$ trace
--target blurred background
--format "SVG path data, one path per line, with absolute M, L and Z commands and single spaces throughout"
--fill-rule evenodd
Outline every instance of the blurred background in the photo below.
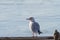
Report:
M 32 34 L 29 29 L 28 24 L 28 20 L 27 22 L 26 18 L 31 17 L 31 16 L 35 18 L 36 21 L 40 24 L 41 30 L 43 33 L 40 35 L 38 36 L 53 36 L 53 34 L 56 28 L 59 32 L 60 30 L 60 0 L 0 0 L 0 37 L 21 37 L 32 36 Z

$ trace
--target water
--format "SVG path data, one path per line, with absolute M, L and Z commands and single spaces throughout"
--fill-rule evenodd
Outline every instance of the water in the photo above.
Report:
M 28 25 L 28 21 L 25 19 L 31 16 L 35 17 L 36 21 L 40 24 L 41 30 L 43 33 L 40 35 L 38 36 L 52 36 L 54 32 L 55 28 L 56 29 L 60 32 L 60 0 L 0 0 L 0 37 L 19 37 L 23 36 L 21 37 L 28 36 L 32 36 L 32 34 L 30 30 L 29 29 Z

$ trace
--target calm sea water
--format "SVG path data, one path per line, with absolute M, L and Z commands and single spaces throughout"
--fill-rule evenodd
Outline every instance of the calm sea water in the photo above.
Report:
M 30 30 L 29 31 L 28 23 L 29 22 L 25 19 L 31 16 L 35 17 L 35 20 L 40 24 L 41 30 L 43 33 L 40 35 L 38 36 L 52 36 L 54 32 L 55 28 L 56 29 L 60 32 L 60 0 L 0 0 L 0 37 L 16 37 L 21 36 L 19 37 L 23 36 L 21 37 L 28 36 L 32 36 L 32 34 Z

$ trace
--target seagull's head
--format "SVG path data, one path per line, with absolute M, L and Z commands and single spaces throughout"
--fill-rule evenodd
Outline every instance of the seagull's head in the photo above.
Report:
M 30 17 L 26 19 L 30 21 L 35 21 L 34 18 L 35 17 Z

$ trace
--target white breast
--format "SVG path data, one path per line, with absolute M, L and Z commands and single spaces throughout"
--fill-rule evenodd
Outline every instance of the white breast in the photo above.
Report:
M 32 31 L 31 27 L 32 29 L 32 23 L 34 22 L 29 22 L 29 27 L 30 31 Z

